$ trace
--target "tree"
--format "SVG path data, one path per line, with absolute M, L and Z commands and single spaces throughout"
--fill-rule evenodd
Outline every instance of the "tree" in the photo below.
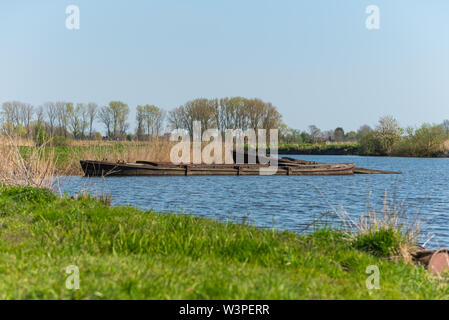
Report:
M 126 132 L 128 128 L 127 118 L 129 113 L 129 109 L 128 105 L 120 101 L 111 101 L 108 106 L 103 107 L 100 111 L 99 116 L 101 120 L 105 126 L 107 130 L 108 136 L 116 139 L 126 137 Z
M 359 141 L 359 153 L 362 155 L 385 155 L 385 153 L 382 149 L 381 144 L 380 146 L 380 141 L 377 136 L 375 131 L 371 130 L 373 131 L 368 131 L 364 133 L 361 137 Z
M 67 121 L 69 125 L 73 135 L 75 139 L 78 137 L 79 128 L 79 124 L 78 119 L 76 115 L 75 110 L 73 103 L 66 103 L 65 105 L 65 109 L 67 113 Z
M 68 117 L 69 119 L 67 106 L 65 102 L 56 102 L 55 107 L 56 105 L 57 123 L 58 123 L 59 135 L 62 136 L 67 137 L 68 131 Z
M 309 133 L 313 143 L 316 143 L 320 134 L 321 134 L 321 130 L 317 127 L 314 125 L 310 125 L 308 129 L 309 129 Z
M 148 138 L 155 136 L 159 136 L 161 132 L 164 116 L 164 112 L 159 108 L 153 105 L 147 105 L 141 106 L 142 105 L 137 106 L 136 121 L 137 119 L 137 127 L 136 134 L 139 136 L 146 134 Z
M 44 117 L 45 113 L 44 108 L 43 106 L 39 106 L 36 110 L 35 114 L 36 114 L 37 127 L 38 126 L 44 126 Z
M 271 103 L 266 103 L 259 99 L 248 99 L 240 97 L 233 98 L 211 99 L 195 99 L 171 111 L 168 117 L 168 121 L 172 128 L 185 129 L 192 135 L 194 121 L 199 121 L 203 131 L 212 128 L 216 128 L 223 133 L 225 129 L 266 129 L 266 130 L 278 128 L 281 122 L 281 115 Z
M 13 103 L 9 102 L 4 102 L 2 105 L 2 111 L 1 113 L 3 125 L 3 129 L 8 135 L 12 134 L 16 125 L 14 122 L 14 110 Z
M 145 121 L 144 110 L 143 106 L 138 105 L 136 109 L 136 121 L 137 123 L 136 134 L 138 138 L 138 139 L 145 134 L 145 130 L 144 123 Z
M 447 137 L 445 130 L 442 126 L 438 125 L 422 124 L 421 128 L 417 129 L 412 137 L 412 144 L 415 150 L 415 155 L 420 156 L 434 156 L 442 152 L 443 148 L 442 146 Z
M 363 135 L 373 130 L 370 126 L 365 124 L 366 125 L 362 125 L 357 131 L 357 139 L 361 139 Z
M 99 111 L 98 116 L 100 120 L 104 125 L 106 129 L 106 134 L 109 139 L 112 136 L 113 132 L 113 125 L 112 127 L 113 122 L 112 115 L 108 106 L 103 106 Z
M 351 131 L 345 134 L 345 141 L 356 141 L 357 139 L 357 133 L 355 131 Z
M 122 102 L 118 101 L 113 101 L 109 103 L 109 107 L 111 111 L 112 115 L 113 122 L 114 136 L 116 138 L 126 135 L 126 132 L 128 128 L 127 118 L 129 113 L 129 109 L 128 105 Z
M 14 131 L 21 136 L 31 137 L 32 134 L 31 129 L 31 122 L 33 117 L 34 109 L 31 104 L 24 103 L 17 101 L 10 102 L 6 102 L 2 104 L 2 116 L 4 124 L 4 128 L 7 128 L 7 132 L 10 134 Z
M 153 136 L 158 136 L 161 132 L 164 115 L 163 111 L 159 108 L 153 105 L 146 105 L 142 107 L 143 109 L 144 128 L 148 137 Z
M 389 116 L 385 116 L 380 118 L 375 130 L 364 130 L 364 132 L 361 136 L 359 141 L 360 149 L 361 154 L 372 155 L 390 155 L 392 151 L 394 145 L 401 140 L 401 135 L 403 130 L 400 128 L 397 122 L 393 117 Z
M 26 137 L 29 138 L 32 136 L 31 128 L 30 124 L 32 120 L 33 116 L 34 109 L 32 105 L 30 104 L 24 103 L 20 103 L 19 106 L 19 112 L 20 112 L 19 116 L 20 120 L 20 124 L 26 129 Z
M 344 128 L 338 127 L 334 130 L 333 137 L 334 135 L 334 140 L 338 142 L 344 142 L 345 140 L 345 133 L 343 129 Z
M 81 103 L 77 103 L 75 107 L 72 103 L 66 103 L 66 109 L 68 118 L 68 122 L 72 133 L 75 139 L 80 139 L 85 137 L 86 129 L 88 125 L 88 111 L 86 106 Z
M 385 116 L 380 118 L 377 126 L 376 127 L 376 135 L 382 150 L 384 152 L 387 154 L 391 153 L 392 146 L 400 139 L 401 129 L 398 124 L 396 120 L 391 116 Z
M 56 124 L 56 123 L 58 116 L 58 112 L 57 108 L 56 103 L 52 102 L 48 102 L 44 104 L 45 113 L 47 118 L 50 132 L 51 137 L 52 136 L 54 135 L 54 131 Z
M 447 136 L 448 134 L 449 136 L 449 120 L 444 120 L 442 124 L 441 125 L 444 130 L 445 130 Z
M 87 109 L 88 116 L 89 134 L 89 138 L 92 139 L 93 137 L 93 124 L 98 114 L 98 105 L 95 103 L 91 103 L 93 102 L 89 103 L 88 102 Z

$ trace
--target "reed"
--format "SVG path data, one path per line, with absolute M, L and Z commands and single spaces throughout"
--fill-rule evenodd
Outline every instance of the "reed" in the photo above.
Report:
M 51 188 L 55 172 L 55 167 L 54 152 L 46 150 L 46 146 L 28 148 L 26 152 L 21 151 L 20 146 L 23 142 L 12 137 L 4 137 L 0 143 L 0 174 L 0 184 L 18 186 L 30 186 L 44 188 Z
M 375 255 L 387 257 L 393 259 L 400 259 L 404 261 L 412 261 L 409 252 L 409 248 L 417 244 L 421 235 L 421 228 L 422 222 L 419 218 L 419 213 L 411 214 L 409 208 L 405 203 L 405 200 L 397 201 L 394 195 L 391 198 L 385 190 L 383 201 L 383 205 L 381 209 L 377 209 L 371 205 L 371 199 L 368 198 L 366 212 L 356 217 L 352 215 L 342 206 L 335 208 L 325 199 L 337 217 L 340 224 L 340 228 L 347 239 L 357 248 L 370 252 Z M 324 194 L 318 190 L 324 198 Z
M 79 142 L 68 147 L 56 147 L 55 151 L 61 156 L 58 164 L 58 168 L 67 169 L 70 175 L 83 175 L 79 162 L 81 160 L 106 160 L 114 162 L 118 161 L 133 162 L 138 160 L 170 162 L 170 149 L 174 144 L 164 140 L 156 140 L 147 142 L 110 142 L 95 144 L 86 143 L 80 146 Z

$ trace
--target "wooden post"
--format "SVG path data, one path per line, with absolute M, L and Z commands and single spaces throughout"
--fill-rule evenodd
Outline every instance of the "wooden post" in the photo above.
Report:
M 237 175 L 240 176 L 241 174 L 241 167 L 239 166 L 234 167 L 237 169 Z

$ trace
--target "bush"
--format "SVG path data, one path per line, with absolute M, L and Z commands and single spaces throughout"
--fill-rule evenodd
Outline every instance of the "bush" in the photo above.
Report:
M 96 141 L 102 141 L 103 139 L 102 135 L 98 132 L 95 132 L 93 135 L 93 139 Z
M 41 146 L 45 144 L 49 141 L 49 137 L 47 133 L 46 132 L 44 127 L 40 125 L 39 125 L 34 128 L 34 130 L 33 139 L 37 146 Z
M 44 203 L 49 203 L 54 201 L 58 198 L 55 194 L 48 189 L 37 188 L 31 187 L 2 187 L 0 190 L 0 195 L 8 197 L 13 199 L 16 201 L 21 202 Z
M 359 154 L 362 155 L 386 155 L 386 151 L 384 150 L 383 149 L 375 131 L 369 131 L 362 135 L 362 136 L 359 142 Z
M 398 232 L 392 229 L 380 229 L 382 230 L 372 231 L 365 233 L 359 234 L 354 241 L 354 245 L 357 249 L 368 252 L 376 256 L 383 257 L 388 257 L 398 253 L 403 242 L 402 237 Z
M 408 131 L 408 135 L 404 137 L 393 146 L 392 155 L 404 156 L 427 157 L 436 156 L 444 152 L 444 143 L 447 138 L 447 134 L 443 127 L 439 125 L 433 125 L 425 124 L 415 131 L 409 127 Z
M 424 124 L 422 127 L 415 131 L 414 135 L 412 137 L 412 142 L 415 147 L 415 155 L 424 156 L 434 156 L 442 152 L 443 152 L 443 144 L 447 137 L 445 131 L 442 126 L 437 125 L 433 125 Z
M 61 146 L 59 147 L 65 146 L 69 146 L 70 144 L 70 140 L 65 137 L 61 136 L 55 136 L 52 140 L 52 146 Z

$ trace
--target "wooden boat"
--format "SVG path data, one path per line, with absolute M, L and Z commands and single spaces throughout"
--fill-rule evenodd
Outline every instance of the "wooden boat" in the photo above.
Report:
M 135 163 L 126 163 L 122 161 L 117 162 L 86 160 L 81 160 L 80 164 L 86 176 L 209 176 L 213 175 L 222 176 L 242 176 L 261 175 L 261 169 L 270 167 L 268 164 L 209 164 L 183 164 L 177 165 L 165 162 L 138 161 Z M 380 171 L 376 170 L 355 168 L 355 165 L 351 163 L 327 164 L 288 158 L 278 159 L 278 168 L 274 175 L 351 175 L 357 173 L 398 173 L 396 172 Z

